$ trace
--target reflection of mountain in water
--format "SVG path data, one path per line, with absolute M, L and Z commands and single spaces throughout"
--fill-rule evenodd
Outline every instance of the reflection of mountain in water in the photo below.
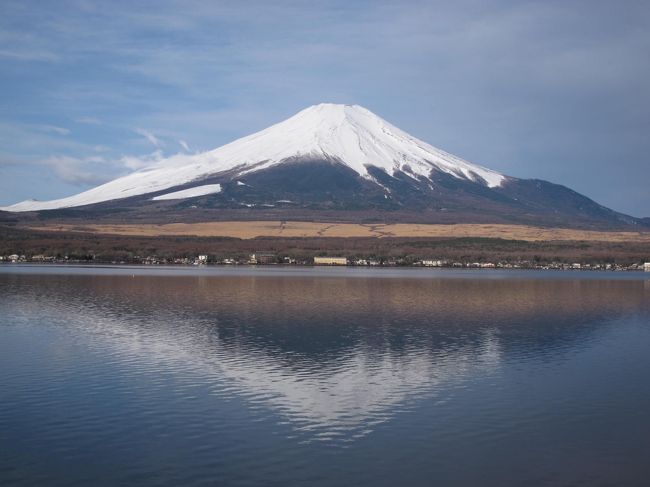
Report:
M 367 433 L 375 425 L 410 407 L 419 398 L 438 394 L 444 386 L 496 374 L 500 363 L 512 353 L 541 354 L 562 353 L 562 349 L 587 340 L 600 330 L 593 323 L 602 323 L 626 313 L 648 308 L 650 292 L 641 281 L 546 281 L 540 280 L 386 279 L 218 277 L 192 278 L 53 276 L 12 276 L 2 287 L 14 307 L 55 317 L 67 333 L 74 333 L 91 345 L 126 358 L 137 374 L 164 368 L 199 377 L 195 380 L 210 384 L 212 392 L 228 397 L 245 397 L 251 406 L 271 407 L 313 438 L 331 439 L 344 432 L 347 437 Z

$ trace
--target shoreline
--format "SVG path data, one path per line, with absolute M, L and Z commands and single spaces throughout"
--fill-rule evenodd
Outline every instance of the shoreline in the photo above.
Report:
M 180 271 L 184 274 L 195 271 L 199 276 L 213 270 L 218 274 L 238 274 L 244 275 L 263 274 L 289 274 L 293 271 L 303 274 L 311 272 L 329 275 L 348 272 L 352 275 L 356 272 L 383 273 L 389 272 L 400 273 L 457 274 L 463 274 L 474 277 L 481 274 L 501 274 L 540 273 L 562 275 L 587 275 L 610 276 L 633 275 L 637 277 L 644 276 L 643 280 L 650 280 L 650 273 L 641 268 L 633 269 L 556 268 L 544 267 L 497 267 L 493 268 L 463 267 L 398 266 L 394 265 L 376 266 L 340 265 L 286 264 L 157 264 L 83 262 L 55 262 L 51 263 L 37 262 L 18 262 L 14 263 L 0 262 L 0 273 L 8 269 L 70 269 L 87 270 L 94 269 L 151 271 L 152 273 L 170 271 Z

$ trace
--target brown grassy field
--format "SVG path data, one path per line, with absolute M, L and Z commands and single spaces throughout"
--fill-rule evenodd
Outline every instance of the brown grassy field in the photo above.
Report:
M 317 237 L 361 238 L 366 237 L 471 237 L 494 238 L 535 242 L 542 241 L 591 241 L 614 242 L 641 242 L 650 243 L 650 232 L 612 232 L 555 228 L 545 228 L 521 225 L 489 224 L 371 224 L 262 221 L 234 221 L 222 222 L 151 224 L 58 224 L 31 226 L 32 231 L 87 233 L 102 235 L 118 235 L 140 237 L 173 236 L 228 237 L 247 239 L 262 237 L 308 238 Z

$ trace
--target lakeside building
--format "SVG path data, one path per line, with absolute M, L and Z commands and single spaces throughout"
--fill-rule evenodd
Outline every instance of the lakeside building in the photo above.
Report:
M 249 262 L 251 264 L 277 264 L 277 255 L 273 252 L 257 252 L 250 255 Z
M 650 272 L 650 262 L 647 262 L 643 264 L 643 270 L 646 272 Z
M 347 258 L 343 257 L 314 257 L 314 265 L 342 265 L 344 266 L 348 264 Z

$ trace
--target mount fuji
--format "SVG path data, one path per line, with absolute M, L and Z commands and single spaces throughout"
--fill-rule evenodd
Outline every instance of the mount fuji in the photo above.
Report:
M 642 224 L 640 220 L 610 210 L 565 187 L 540 180 L 517 179 L 469 162 L 419 140 L 358 105 L 318 104 L 307 108 L 286 120 L 213 150 L 193 155 L 175 155 L 148 167 L 76 195 L 51 201 L 28 200 L 0 209 L 9 212 L 35 212 L 65 216 L 104 215 L 119 214 L 122 220 L 130 214 L 135 218 L 195 218 L 198 209 L 201 218 L 223 219 L 334 218 L 340 220 L 368 221 L 387 220 L 423 222 L 501 222 L 570 226 L 624 226 Z

